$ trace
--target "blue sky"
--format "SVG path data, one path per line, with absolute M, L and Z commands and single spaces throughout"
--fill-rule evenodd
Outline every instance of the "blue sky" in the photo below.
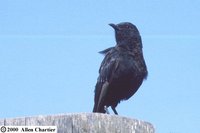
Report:
M 81 1 L 75 0 L 71 1 L 63 0 L 36 0 L 32 1 L 22 0 L 7 0 L 0 2 L 0 90 L 1 97 L 0 104 L 1 105 L 0 118 L 8 118 L 12 117 L 40 115 L 77 112 L 91 112 L 93 107 L 94 88 L 98 74 L 99 65 L 104 57 L 97 52 L 109 47 L 115 45 L 115 41 L 113 29 L 107 25 L 110 23 L 117 23 L 127 21 L 134 23 L 138 28 L 141 34 L 143 40 L 144 54 L 148 68 L 149 74 L 148 78 L 133 97 L 127 101 L 122 102 L 118 105 L 117 109 L 120 115 L 140 119 L 151 122 L 155 126 L 157 133 L 198 133 L 200 129 L 200 109 L 199 105 L 200 97 L 199 83 L 200 79 L 200 44 L 200 18 L 199 9 L 200 1 L 196 0 L 191 1 L 189 0 L 164 1 L 153 0 L 150 2 L 143 0 L 137 2 L 132 0 L 116 1 L 109 1 L 103 0 L 97 1 L 87 0 Z

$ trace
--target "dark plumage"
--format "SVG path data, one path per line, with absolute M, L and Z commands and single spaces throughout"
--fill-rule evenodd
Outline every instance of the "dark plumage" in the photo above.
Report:
M 107 107 L 111 106 L 111 107 L 115 114 L 118 114 L 115 108 L 120 101 L 129 99 L 138 89 L 144 80 L 147 76 L 147 68 L 143 57 L 141 37 L 138 30 L 135 25 L 128 22 L 124 22 L 116 25 L 114 24 L 108 24 L 115 29 L 116 44 L 117 42 L 116 46 L 104 50 L 99 53 L 105 54 L 105 57 L 101 64 L 99 71 L 99 76 L 95 88 L 95 96 L 94 100 L 95 104 L 94 105 L 93 112 L 107 113 Z

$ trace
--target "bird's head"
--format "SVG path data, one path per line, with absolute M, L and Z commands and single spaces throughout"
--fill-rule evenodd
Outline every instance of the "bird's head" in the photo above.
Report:
M 115 33 L 115 35 L 116 41 L 118 45 L 123 44 L 129 43 L 131 41 L 135 40 L 140 39 L 140 35 L 138 30 L 136 26 L 129 22 L 124 22 L 117 24 L 112 24 L 114 23 L 109 24 L 113 29 L 114 27 Z

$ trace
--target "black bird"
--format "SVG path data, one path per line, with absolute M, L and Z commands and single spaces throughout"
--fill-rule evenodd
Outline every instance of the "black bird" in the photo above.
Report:
M 133 96 L 138 89 L 141 85 L 144 79 L 146 79 L 148 74 L 146 65 L 144 60 L 142 48 L 142 42 L 140 34 L 136 26 L 131 23 L 127 22 L 123 22 L 116 25 L 114 24 L 108 24 L 115 29 L 116 46 L 106 49 L 100 52 L 105 55 L 105 57 L 101 64 L 99 71 L 99 76 L 95 88 L 95 96 L 94 100 L 95 104 L 94 105 L 93 112 L 108 113 L 107 109 L 110 105 L 116 115 L 118 114 L 115 108 L 121 100 L 126 100 Z

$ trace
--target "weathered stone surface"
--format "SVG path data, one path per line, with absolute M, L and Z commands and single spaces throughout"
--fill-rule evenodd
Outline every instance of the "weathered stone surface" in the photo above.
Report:
M 65 114 L 61 114 L 59 115 L 43 116 L 30 117 L 26 117 L 26 125 L 35 126 L 39 125 L 42 126 L 57 126 L 58 132 L 59 133 L 72 133 L 72 115 Z
M 5 125 L 17 125 L 38 126 L 36 125 L 45 126 L 57 126 L 58 132 L 59 133 L 154 133 L 155 131 L 153 127 L 150 123 L 134 119 L 113 115 L 102 114 L 96 113 L 80 113 L 78 114 L 62 114 L 58 115 L 40 116 L 31 117 L 19 118 L 10 119 L 0 120 L 0 124 Z
M 0 119 L 0 126 L 3 126 L 4 124 L 4 119 Z
M 7 126 L 11 125 L 10 126 L 12 125 L 13 126 L 24 126 L 25 124 L 25 118 L 8 118 L 10 119 L 5 119 L 4 121 L 4 125 Z

